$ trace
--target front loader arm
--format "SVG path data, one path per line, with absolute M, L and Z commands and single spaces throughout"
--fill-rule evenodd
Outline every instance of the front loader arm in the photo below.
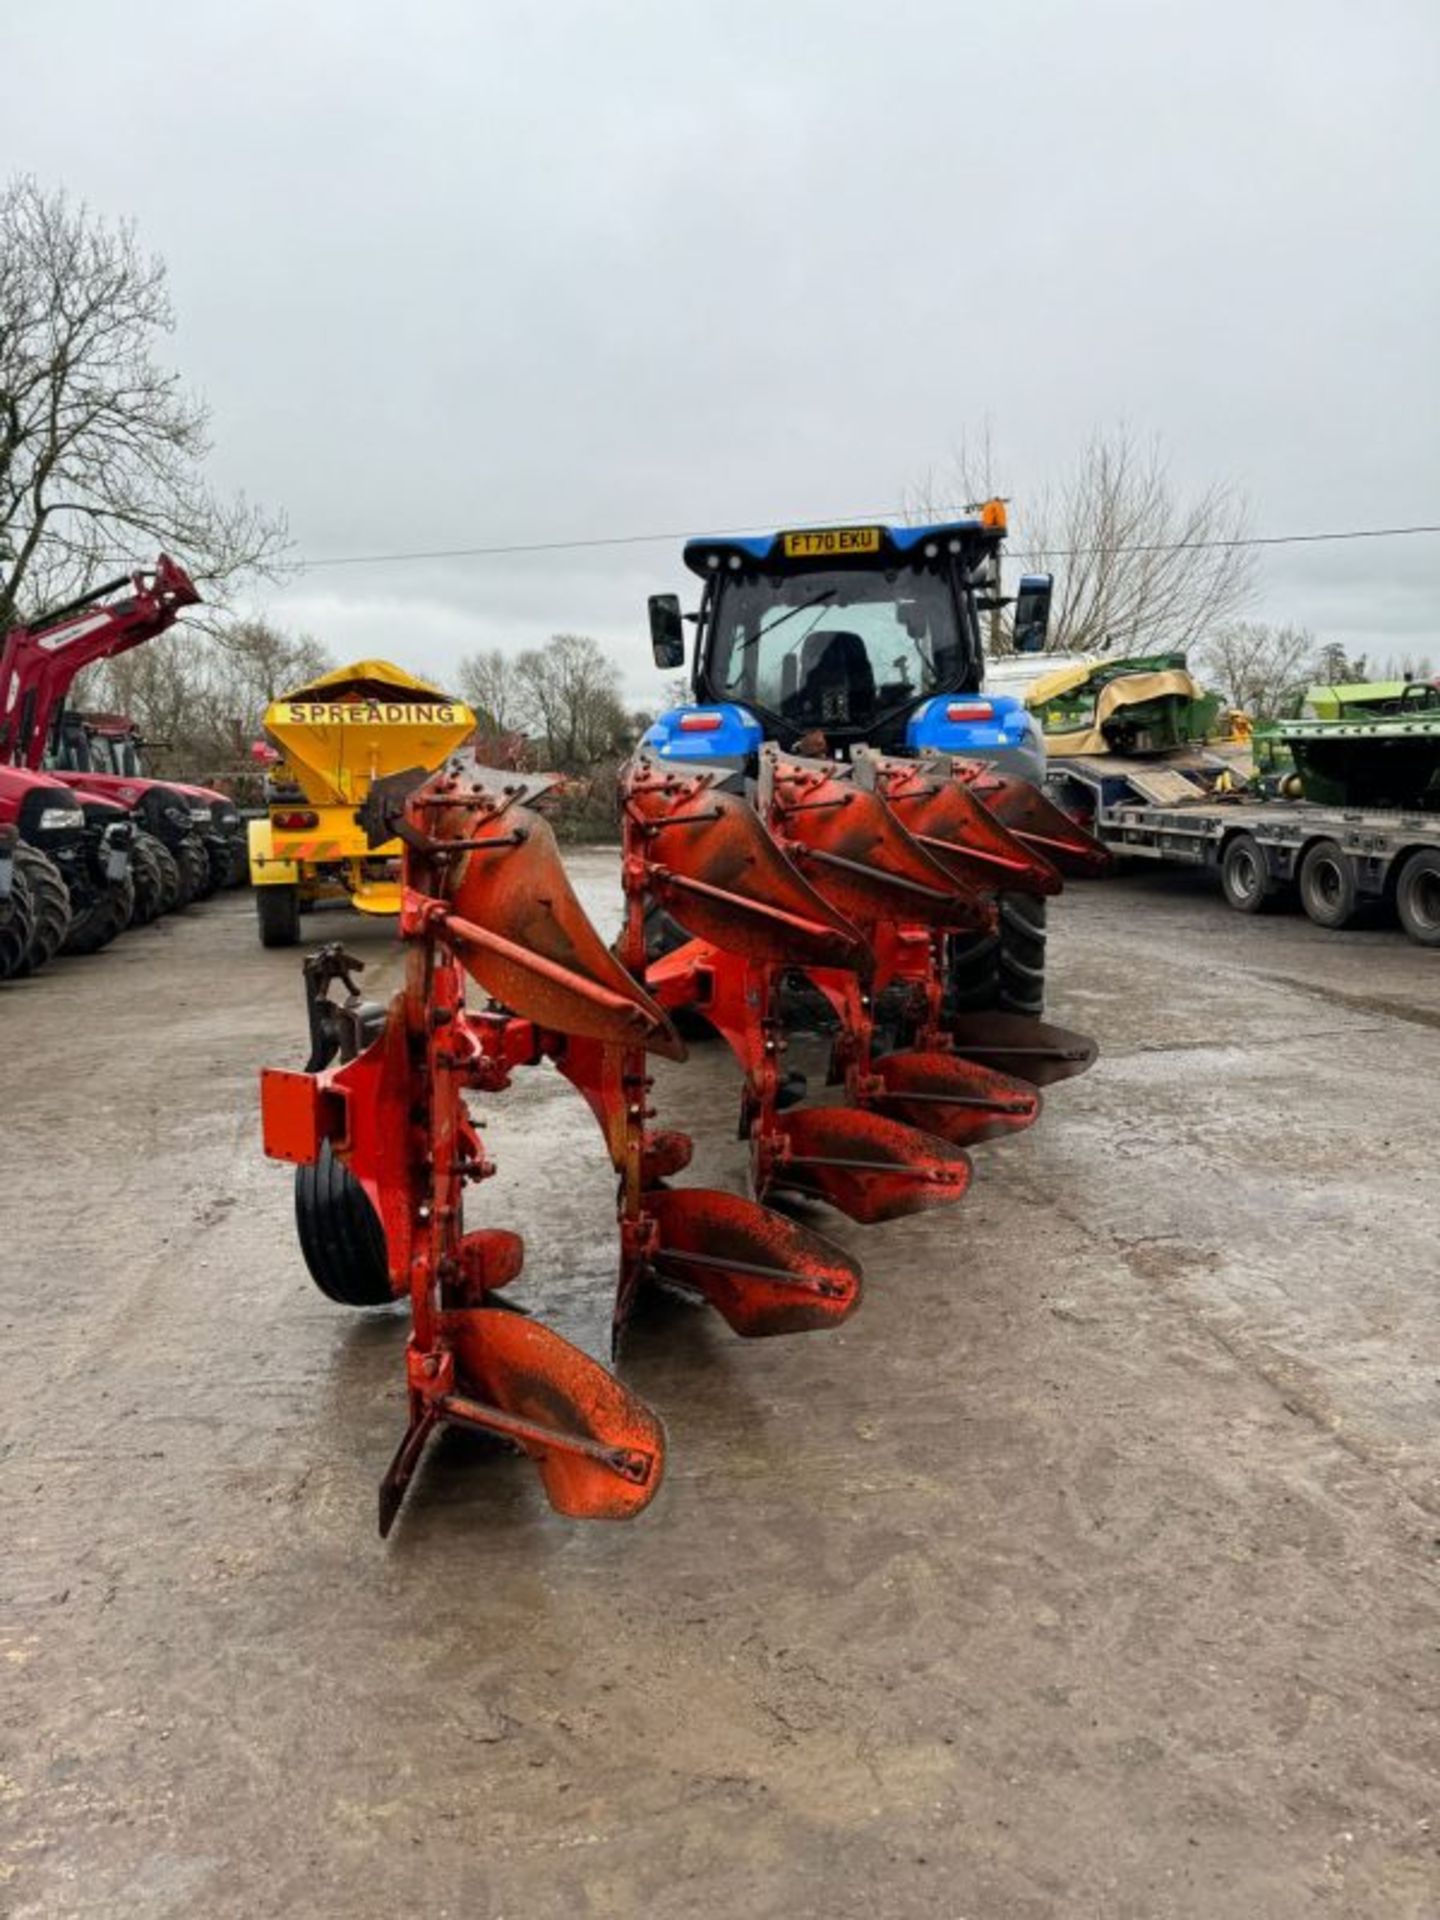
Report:
M 41 769 L 55 717 L 80 670 L 99 659 L 114 657 L 162 633 L 172 625 L 184 607 L 200 603 L 201 596 L 183 567 L 162 553 L 154 570 L 120 577 L 26 625 L 10 629 L 0 649 L 0 763 Z M 109 599 L 121 589 L 130 589 L 124 598 Z

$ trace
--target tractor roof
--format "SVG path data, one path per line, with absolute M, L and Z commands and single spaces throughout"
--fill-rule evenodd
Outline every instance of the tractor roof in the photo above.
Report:
M 286 692 L 280 697 L 288 702 L 320 697 L 332 699 L 350 696 L 362 699 L 411 699 L 418 694 L 430 700 L 453 703 L 453 697 L 434 685 L 387 661 L 368 659 L 342 666 Z
M 1003 543 L 1006 527 L 1003 503 L 988 502 L 977 517 L 911 526 L 872 525 L 791 529 L 755 536 L 700 536 L 687 541 L 682 554 L 687 567 L 702 576 L 730 563 L 762 566 L 768 571 L 798 571 L 835 564 L 858 567 L 901 563 L 919 557 L 932 558 L 941 549 L 969 553 L 971 564 Z

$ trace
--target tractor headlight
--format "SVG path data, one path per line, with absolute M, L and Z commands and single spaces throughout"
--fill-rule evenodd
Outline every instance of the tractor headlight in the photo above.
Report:
M 51 806 L 40 811 L 37 824 L 38 830 L 46 832 L 56 832 L 83 829 L 85 822 L 84 808 L 77 806 Z
M 212 809 L 207 805 L 190 805 L 189 810 L 189 818 L 193 825 L 204 826 L 210 823 L 212 815 Z

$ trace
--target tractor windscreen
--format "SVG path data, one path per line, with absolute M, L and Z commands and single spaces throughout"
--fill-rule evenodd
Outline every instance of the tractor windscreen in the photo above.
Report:
M 764 709 L 795 729 L 823 728 L 826 732 L 864 731 L 929 694 L 962 685 L 974 648 L 949 577 L 939 568 L 904 568 L 878 572 L 842 568 L 774 574 L 743 574 L 718 581 L 709 639 L 707 678 L 712 695 Z

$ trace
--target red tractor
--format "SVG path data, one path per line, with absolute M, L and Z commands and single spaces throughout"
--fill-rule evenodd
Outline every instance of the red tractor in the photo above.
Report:
M 210 889 L 210 870 L 189 801 L 158 783 L 75 769 L 45 773 L 66 692 L 81 669 L 94 660 L 121 653 L 167 629 L 200 596 L 183 569 L 163 555 L 153 572 L 121 577 L 7 632 L 0 648 L 0 825 L 16 828 L 3 914 L 8 933 L 0 938 L 0 977 L 34 970 L 58 950 L 89 953 L 108 943 L 133 919 Z M 150 843 L 168 838 L 181 853 L 188 873 L 170 850 L 160 862 Z M 169 895 L 167 863 L 175 867 L 173 899 Z

